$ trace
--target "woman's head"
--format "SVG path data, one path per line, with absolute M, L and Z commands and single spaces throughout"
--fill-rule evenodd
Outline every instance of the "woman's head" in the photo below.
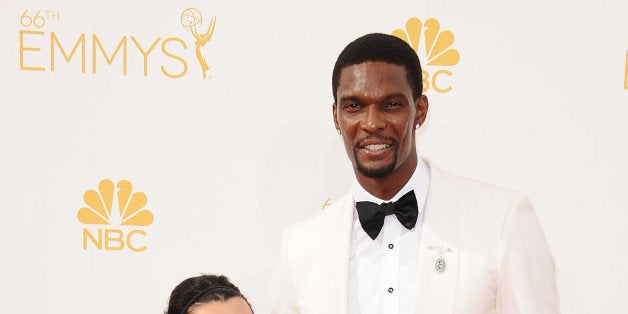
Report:
M 167 314 L 253 314 L 251 306 L 236 286 L 229 281 L 227 277 L 223 276 L 205 275 L 196 277 L 188 278 L 175 287 L 171 294 Z

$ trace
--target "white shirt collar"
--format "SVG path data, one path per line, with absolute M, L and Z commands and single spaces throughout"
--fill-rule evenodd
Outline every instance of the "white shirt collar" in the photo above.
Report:
M 362 201 L 367 201 L 379 204 L 386 202 L 392 202 L 396 201 L 408 192 L 414 190 L 417 199 L 417 203 L 419 208 L 419 212 L 421 212 L 424 206 L 429 185 L 429 176 L 430 172 L 429 167 L 425 161 L 420 157 L 417 165 L 411 177 L 405 185 L 400 189 L 398 193 L 389 200 L 383 200 L 376 197 L 371 194 L 362 187 L 356 179 L 354 179 L 354 185 L 353 194 L 355 202 Z

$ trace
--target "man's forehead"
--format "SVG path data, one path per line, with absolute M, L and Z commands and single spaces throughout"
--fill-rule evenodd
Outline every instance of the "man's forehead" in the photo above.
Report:
M 406 75 L 406 67 L 402 64 L 398 64 L 385 61 L 375 60 L 367 60 L 362 62 L 349 64 L 343 67 L 340 72 L 340 78 L 342 78 L 342 73 L 348 70 L 353 71 L 350 69 L 363 69 L 380 70 L 399 71 L 403 71 Z
M 339 83 L 337 92 L 339 97 L 347 96 L 344 94 L 363 93 L 373 93 L 380 94 L 383 92 L 390 93 L 411 92 L 411 87 L 408 81 L 406 68 L 400 65 L 378 61 L 367 61 L 362 63 L 350 65 L 342 69 L 340 73 Z

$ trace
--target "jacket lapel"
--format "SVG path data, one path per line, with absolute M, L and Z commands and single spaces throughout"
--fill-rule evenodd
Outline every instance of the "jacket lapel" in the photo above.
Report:
M 428 161 L 430 168 L 430 183 L 426 203 L 424 220 L 422 228 L 417 274 L 413 294 L 412 313 L 454 313 L 455 298 L 458 272 L 459 250 L 458 246 L 460 222 L 459 215 L 460 207 L 457 200 L 455 183 L 451 181 L 452 177 Z
M 325 209 L 329 211 L 329 215 L 323 236 L 322 247 L 324 254 L 320 254 L 318 277 L 316 280 L 320 283 L 312 286 L 317 287 L 316 296 L 312 300 L 317 303 L 312 307 L 317 309 L 316 313 L 332 313 L 343 314 L 348 312 L 348 273 L 350 253 L 350 246 L 354 207 L 353 192 L 338 201 L 336 206 Z

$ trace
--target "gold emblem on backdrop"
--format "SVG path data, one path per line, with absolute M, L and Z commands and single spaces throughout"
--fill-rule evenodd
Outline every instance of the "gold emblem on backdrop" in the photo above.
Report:
M 80 208 L 77 214 L 78 219 L 81 223 L 89 225 L 103 225 L 108 227 L 103 228 L 97 227 L 83 229 L 83 249 L 87 249 L 89 241 L 97 250 L 122 250 L 126 248 L 136 252 L 144 251 L 147 247 L 137 245 L 137 237 L 148 235 L 143 229 L 122 230 L 108 226 L 127 226 L 132 228 L 145 227 L 151 225 L 154 219 L 153 213 L 145 207 L 147 203 L 147 196 L 142 192 L 135 192 L 131 183 L 127 180 L 122 180 L 114 184 L 110 179 L 102 179 L 98 186 L 98 190 L 89 190 L 84 193 L 84 200 L 86 207 Z
M 454 88 L 450 86 L 445 86 L 440 77 L 445 76 L 451 77 L 453 73 L 446 69 L 438 69 L 442 67 L 451 67 L 457 65 L 460 60 L 460 54 L 456 49 L 452 48 L 454 41 L 454 36 L 452 32 L 448 30 L 441 30 L 440 22 L 434 18 L 427 19 L 424 23 L 419 18 L 411 18 L 407 20 L 405 29 L 396 29 L 391 34 L 407 42 L 418 54 L 424 67 L 422 72 L 423 76 L 423 93 L 431 89 L 439 93 L 448 93 Z
M 203 78 L 207 78 L 210 67 L 204 57 L 201 49 L 212 39 L 217 18 L 212 17 L 205 28 L 201 28 L 204 22 L 200 10 L 190 7 L 181 13 L 179 21 L 173 19 L 172 24 L 179 28 L 177 21 L 186 29 L 190 31 L 195 41 L 195 54 L 187 53 L 189 45 L 180 37 L 139 34 L 135 34 L 131 31 L 116 35 L 108 32 L 105 41 L 102 34 L 79 30 L 69 32 L 63 28 L 58 29 L 67 15 L 57 10 L 24 10 L 19 17 L 18 42 L 19 67 L 21 71 L 43 72 L 72 71 L 84 74 L 89 73 L 96 75 L 104 70 L 109 75 L 118 73 L 125 76 L 131 74 L 147 76 L 152 75 L 162 75 L 169 78 L 181 78 L 187 75 L 190 61 L 198 62 L 203 74 Z M 105 20 L 107 16 L 95 16 Z M 141 15 L 142 19 L 151 15 Z
M 147 198 L 145 194 L 141 192 L 133 192 L 131 183 L 126 180 L 119 181 L 114 188 L 114 184 L 110 179 L 105 179 L 99 182 L 99 191 L 89 190 L 84 193 L 84 201 L 87 206 L 80 209 L 78 213 L 78 220 L 85 224 L 116 225 L 147 226 L 153 223 L 153 215 L 151 211 L 144 208 L 147 203 Z M 115 188 L 118 188 L 116 193 L 118 204 L 113 204 Z M 112 211 L 113 205 L 117 205 L 119 211 Z
M 329 199 L 326 199 L 324 203 L 322 205 L 322 209 L 325 209 L 327 206 L 331 205 L 330 200 L 332 199 L 327 198 Z
M 201 12 L 195 8 L 187 8 L 182 13 L 180 18 L 182 26 L 190 31 L 196 40 L 195 43 L 196 55 L 197 59 L 200 64 L 203 74 L 203 79 L 207 79 L 207 72 L 210 68 L 202 54 L 201 47 L 205 46 L 211 39 L 214 32 L 216 22 L 216 18 L 214 15 L 209 22 L 207 30 L 203 32 L 199 32 L 198 29 L 203 23 L 203 18 Z

